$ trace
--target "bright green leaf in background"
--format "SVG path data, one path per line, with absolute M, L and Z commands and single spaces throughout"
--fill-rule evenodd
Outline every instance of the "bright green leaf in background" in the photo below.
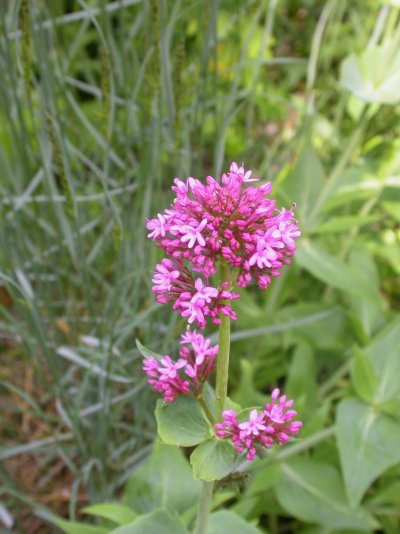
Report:
M 281 465 L 281 476 L 276 488 L 276 495 L 282 508 L 295 517 L 306 522 L 315 523 L 334 529 L 356 529 L 369 531 L 377 525 L 372 517 L 362 508 L 350 508 L 345 493 L 338 471 L 332 465 L 305 458 L 296 458 Z
M 122 526 L 110 532 L 110 534 L 189 534 L 188 531 L 180 520 L 164 511 L 155 511 L 146 515 L 140 516 L 133 522 L 127 525 Z
M 374 395 L 378 385 L 377 378 L 372 365 L 370 361 L 360 349 L 356 347 L 354 350 L 354 355 L 352 361 L 352 383 L 357 393 L 365 402 L 370 403 L 373 401 Z
M 338 405 L 336 421 L 336 434 L 342 468 L 347 494 L 351 506 L 356 507 L 361 500 L 365 492 L 374 480 L 388 468 L 400 462 L 400 421 L 383 414 L 355 398 L 346 398 Z
M 95 504 L 84 508 L 81 512 L 88 514 L 104 518 L 114 522 L 118 525 L 121 525 L 129 523 L 136 519 L 137 515 L 132 509 L 128 507 L 121 504 L 115 503 L 103 503 L 99 504 Z
M 296 215 L 303 232 L 309 230 L 308 225 L 308 219 L 313 207 L 317 201 L 319 197 L 325 181 L 325 172 L 319 159 L 318 155 L 307 136 L 297 161 L 293 169 L 280 186 L 279 191 L 289 208 L 294 201 L 297 205 L 296 210 Z
M 365 52 L 359 55 L 352 54 L 345 59 L 341 66 L 341 83 L 358 98 L 363 101 L 369 103 L 394 104 L 400 101 L 400 55 L 398 45 L 393 39 L 387 39 L 383 45 L 368 48 Z
M 202 410 L 199 401 L 191 397 L 182 395 L 177 397 L 173 403 L 165 403 L 161 400 L 158 401 L 155 413 L 157 421 L 157 427 L 159 436 L 164 443 L 179 446 L 188 447 L 196 445 L 208 439 L 213 435 L 213 431 Z
M 192 471 L 181 450 L 174 446 L 155 443 L 152 452 L 145 462 L 133 473 L 126 486 L 122 502 L 139 513 L 145 513 L 158 508 L 162 508 L 172 513 L 183 513 L 196 504 L 200 493 L 200 483 L 193 480 Z
M 373 367 L 378 381 L 378 387 L 374 396 L 374 402 L 381 403 L 394 399 L 400 398 L 400 318 L 396 318 L 374 339 L 365 352 L 366 355 Z
M 69 521 L 52 517 L 51 520 L 54 524 L 58 526 L 61 530 L 67 534 L 107 534 L 111 531 L 107 528 L 103 527 L 88 525 L 82 522 Z
M 242 518 L 233 512 L 225 510 L 222 510 L 211 514 L 208 520 L 207 530 L 207 534 L 221 534 L 225 533 L 230 534 L 261 534 L 260 530 L 247 522 Z
M 366 275 L 362 272 L 343 262 L 336 257 L 328 253 L 322 246 L 310 241 L 306 239 L 302 239 L 299 244 L 296 253 L 296 262 L 308 271 L 314 276 L 327 284 L 343 291 L 363 298 L 370 299 L 375 296 L 371 289 L 371 285 Z
M 223 478 L 233 471 L 242 461 L 231 442 L 226 440 L 212 439 L 200 444 L 193 452 L 190 459 L 191 464 L 193 468 L 193 474 L 195 479 L 209 481 L 219 480 Z

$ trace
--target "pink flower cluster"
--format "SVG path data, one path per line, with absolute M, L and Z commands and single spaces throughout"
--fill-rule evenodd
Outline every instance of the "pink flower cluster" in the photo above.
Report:
M 188 330 L 181 337 L 181 348 L 179 352 L 180 357 L 177 361 L 173 361 L 168 355 L 162 356 L 159 361 L 153 356 L 145 358 L 143 364 L 143 370 L 148 376 L 148 382 L 155 391 L 163 394 L 165 402 L 173 402 L 178 395 L 182 394 L 196 396 L 201 389 L 205 381 L 212 370 L 214 359 L 218 351 L 218 345 L 211 345 L 210 341 L 197 332 Z
M 239 453 L 246 451 L 246 459 L 252 461 L 256 453 L 256 449 L 255 445 L 259 445 L 265 448 L 269 448 L 275 443 L 281 445 L 287 442 L 291 436 L 297 434 L 303 423 L 291 420 L 297 415 L 296 411 L 289 409 L 293 405 L 293 400 L 287 400 L 285 395 L 280 396 L 280 390 L 276 388 L 271 395 L 271 402 L 266 404 L 260 415 L 255 408 L 250 412 L 248 421 L 242 422 L 238 422 L 237 415 L 233 410 L 225 410 L 222 414 L 223 422 L 215 425 L 217 439 L 230 439 Z
M 214 324 L 220 324 L 221 320 L 219 317 L 220 314 L 230 317 L 233 321 L 237 318 L 235 313 L 232 309 L 226 302 L 240 297 L 238 294 L 227 290 L 229 283 L 228 281 L 222 283 L 218 289 L 204 284 L 202 279 L 199 275 L 194 279 L 188 269 L 184 266 L 180 260 L 173 260 L 165 258 L 160 263 L 156 265 L 156 271 L 152 279 L 154 285 L 153 290 L 157 295 L 156 300 L 161 303 L 173 302 L 173 309 L 179 312 L 183 317 L 187 317 L 188 324 L 196 323 L 200 328 L 204 328 L 206 323 L 206 318 L 208 315 Z
M 203 323 L 199 311 L 207 306 L 211 312 L 202 313 L 213 317 L 213 312 L 225 313 L 220 308 L 218 299 L 221 291 L 226 291 L 226 287 L 218 289 L 209 285 L 208 278 L 216 272 L 218 260 L 223 260 L 232 268 L 236 270 L 238 287 L 246 287 L 253 278 L 261 289 L 266 289 L 272 276 L 278 276 L 283 265 L 289 263 L 295 251 L 295 240 L 300 234 L 292 210 L 276 209 L 274 200 L 267 198 L 272 188 L 269 182 L 256 187 L 248 184 L 258 179 L 251 178 L 251 171 L 246 171 L 233 162 L 228 173 L 222 175 L 220 182 L 209 176 L 204 184 L 194 178 L 189 178 L 184 182 L 176 178 L 172 189 L 176 195 L 171 207 L 155 218 L 147 220 L 148 237 L 164 250 L 169 258 L 158 265 L 153 279 L 154 289 L 159 298 L 174 300 L 178 292 L 180 301 L 175 309 L 196 321 L 199 326 Z M 185 261 L 191 270 L 197 272 L 204 278 L 189 278 L 183 267 Z M 187 286 L 196 284 L 204 290 L 201 297 L 197 297 L 194 289 L 188 290 Z M 226 294 L 221 300 L 231 300 Z

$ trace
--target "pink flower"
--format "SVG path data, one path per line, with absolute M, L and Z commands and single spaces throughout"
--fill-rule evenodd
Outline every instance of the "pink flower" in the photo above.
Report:
M 167 259 L 163 259 L 161 263 L 156 265 L 156 272 L 152 279 L 153 284 L 154 282 L 153 291 L 156 292 L 162 292 L 169 291 L 174 281 L 178 279 L 180 275 L 180 272 L 174 268 L 174 264 L 171 260 Z
M 167 355 L 162 356 L 159 361 L 155 357 L 151 356 L 144 359 L 143 364 L 143 370 L 148 376 L 148 382 L 153 390 L 162 394 L 165 402 L 173 402 L 177 396 L 182 394 L 187 395 L 196 396 L 199 392 L 210 373 L 213 368 L 214 360 L 218 350 L 218 345 L 211 345 L 210 340 L 206 339 L 195 331 L 183 334 L 181 343 L 190 346 L 185 346 L 180 349 L 179 354 L 180 358 L 175 362 Z
M 164 259 L 161 263 L 156 265 L 156 271 L 152 277 L 153 285 L 152 290 L 157 295 L 156 300 L 161 303 L 173 302 L 173 309 L 188 320 L 188 324 L 195 324 L 201 328 L 205 327 L 207 317 L 209 317 L 214 324 L 219 324 L 221 314 L 231 317 L 234 321 L 236 317 L 228 302 L 239 297 L 238 294 L 227 290 L 227 283 L 222 283 L 219 289 L 206 284 L 200 276 L 194 279 L 188 269 L 178 260 L 174 261 L 169 259 Z
M 295 240 L 300 234 L 292 210 L 276 209 L 274 200 L 266 197 L 271 191 L 271 184 L 267 182 L 257 187 L 249 183 L 258 180 L 251 177 L 251 172 L 233 162 L 227 174 L 223 174 L 219 182 L 208 175 L 204 184 L 196 178 L 191 177 L 184 181 L 176 179 L 172 189 L 176 196 L 170 208 L 155 218 L 147 221 L 147 227 L 152 231 L 149 235 L 158 247 L 162 248 L 169 258 L 177 260 L 187 267 L 191 272 L 195 271 L 207 278 L 216 273 L 218 261 L 224 261 L 232 268 L 237 269 L 237 282 L 240 287 L 245 287 L 254 279 L 261 289 L 266 289 L 272 277 L 278 276 L 283 265 L 289 262 L 295 251 Z M 200 317 L 196 310 L 191 306 L 187 317 Z
M 291 421 L 296 415 L 296 411 L 288 409 L 293 405 L 293 400 L 286 400 L 286 396 L 280 396 L 280 391 L 276 388 L 271 395 L 271 402 L 266 404 L 264 409 L 259 415 L 256 409 L 251 411 L 247 420 L 239 423 L 235 412 L 231 410 L 222 412 L 223 422 L 215 424 L 216 437 L 220 439 L 230 439 L 238 452 L 246 452 L 245 456 L 247 460 L 252 460 L 256 454 L 256 446 L 260 446 L 268 449 L 275 443 L 281 445 L 288 441 L 291 437 L 298 433 L 302 425 L 301 421 Z
M 247 422 L 243 422 L 238 425 L 240 430 L 242 431 L 244 436 L 258 436 L 261 431 L 266 429 L 266 427 L 263 423 L 265 419 L 265 413 L 261 413 L 259 416 L 256 408 L 250 412 L 249 419 Z
M 179 228 L 180 233 L 184 235 L 180 238 L 182 242 L 188 242 L 188 247 L 192 249 L 196 242 L 197 241 L 202 247 L 206 244 L 201 232 L 207 223 L 207 219 L 203 219 L 200 224 L 195 227 L 188 225 L 184 225 Z

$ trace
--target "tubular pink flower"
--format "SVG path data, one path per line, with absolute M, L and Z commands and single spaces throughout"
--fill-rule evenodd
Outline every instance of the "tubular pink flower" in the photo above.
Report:
M 145 358 L 143 362 L 143 371 L 148 375 L 148 382 L 154 391 L 162 394 L 165 402 L 173 402 L 178 395 L 187 395 L 196 396 L 212 370 L 218 350 L 218 345 L 211 345 L 210 340 L 206 339 L 195 331 L 192 332 L 188 331 L 182 336 L 181 344 L 185 345 L 179 350 L 179 359 L 175 362 L 168 355 L 164 355 L 158 360 L 153 356 Z
M 191 323 L 203 326 L 208 316 L 217 325 L 219 313 L 224 313 L 234 319 L 235 315 L 226 302 L 224 312 L 215 308 L 214 299 L 224 300 L 216 295 L 215 290 L 205 298 L 198 296 L 192 301 L 195 293 L 193 286 L 200 279 L 204 287 L 209 287 L 207 278 L 216 273 L 217 263 L 222 260 L 236 270 L 238 287 L 246 287 L 253 279 L 260 289 L 267 289 L 272 277 L 279 276 L 282 266 L 289 262 L 295 251 L 295 241 L 300 235 L 292 210 L 276 209 L 274 200 L 266 197 L 271 191 L 271 184 L 251 185 L 257 179 L 251 177 L 251 172 L 233 162 L 227 174 L 223 174 L 219 182 L 208 175 L 204 183 L 192 177 L 184 181 L 175 178 L 172 189 L 176 196 L 170 207 L 154 219 L 147 220 L 147 228 L 152 231 L 148 234 L 156 245 L 164 250 L 169 260 L 176 262 L 176 268 L 166 267 L 169 272 L 165 273 L 158 267 L 153 279 L 153 291 L 159 295 L 158 302 L 167 302 L 166 290 L 178 298 L 174 286 L 182 287 L 175 272 L 186 268 L 185 274 L 196 272 L 203 278 L 190 278 L 191 287 L 185 287 L 185 292 L 191 294 L 189 298 L 184 297 L 173 307 Z M 178 293 L 184 292 L 179 288 Z
M 203 329 L 206 323 L 206 318 L 209 317 L 214 324 L 219 324 L 220 320 L 218 315 L 222 314 L 230 317 L 234 320 L 236 316 L 229 304 L 229 301 L 239 298 L 238 294 L 227 290 L 228 282 L 221 284 L 220 288 L 216 288 L 208 285 L 198 276 L 194 279 L 188 269 L 178 260 L 163 259 L 161 263 L 156 265 L 156 270 L 152 278 L 153 284 L 152 290 L 157 295 L 156 300 L 161 303 L 165 303 L 172 302 L 174 310 L 182 316 L 187 318 L 189 324 L 195 324 Z
M 259 414 L 256 409 L 251 411 L 247 420 L 242 422 L 238 422 L 237 415 L 234 411 L 230 410 L 222 412 L 223 422 L 215 424 L 216 437 L 220 439 L 230 439 L 238 452 L 241 453 L 245 451 L 245 456 L 247 460 L 253 460 L 256 453 L 256 446 L 260 446 L 267 449 L 271 447 L 274 443 L 280 445 L 284 444 L 293 436 L 298 433 L 302 425 L 301 421 L 291 421 L 297 415 L 295 411 L 288 409 L 293 405 L 293 400 L 287 400 L 285 395 L 280 396 L 280 391 L 276 387 L 271 394 L 271 402 L 266 404 L 264 410 Z

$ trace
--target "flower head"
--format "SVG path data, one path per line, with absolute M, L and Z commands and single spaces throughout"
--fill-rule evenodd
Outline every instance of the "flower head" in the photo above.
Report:
M 182 337 L 181 344 L 183 345 L 179 352 L 179 359 L 174 361 L 167 355 L 163 356 L 158 360 L 153 356 L 145 358 L 143 362 L 143 370 L 148 376 L 148 382 L 155 391 L 163 394 L 164 402 L 173 402 L 178 395 L 196 395 L 203 385 L 210 373 L 213 367 L 215 357 L 218 351 L 218 345 L 211 345 L 210 340 L 206 339 L 195 331 L 187 331 Z
M 147 220 L 147 226 L 151 231 L 148 236 L 170 257 L 190 265 L 190 269 L 198 272 L 207 278 L 216 272 L 217 261 L 222 260 L 238 270 L 238 285 L 244 287 L 254 279 L 262 290 L 270 283 L 271 276 L 278 276 L 282 266 L 289 262 L 295 250 L 295 240 L 300 234 L 292 210 L 276 209 L 274 200 L 266 197 L 271 191 L 271 184 L 267 182 L 259 186 L 250 185 L 257 178 L 251 178 L 251 172 L 233 162 L 228 173 L 223 174 L 220 181 L 208 176 L 205 184 L 190 176 L 185 182 L 177 179 L 172 189 L 176 195 L 171 207 L 155 218 Z
M 275 443 L 281 445 L 290 439 L 291 436 L 296 435 L 303 424 L 299 421 L 291 421 L 297 415 L 295 411 L 288 409 L 294 404 L 292 400 L 287 401 L 285 395 L 280 396 L 280 391 L 276 388 L 271 395 L 271 402 L 266 404 L 264 408 L 259 414 L 255 408 L 251 411 L 247 420 L 242 422 L 238 421 L 237 414 L 231 410 L 227 410 L 222 413 L 223 422 L 215 424 L 216 437 L 220 439 L 230 439 L 239 453 L 245 451 L 247 460 L 254 459 L 256 452 L 256 445 L 269 449 Z

